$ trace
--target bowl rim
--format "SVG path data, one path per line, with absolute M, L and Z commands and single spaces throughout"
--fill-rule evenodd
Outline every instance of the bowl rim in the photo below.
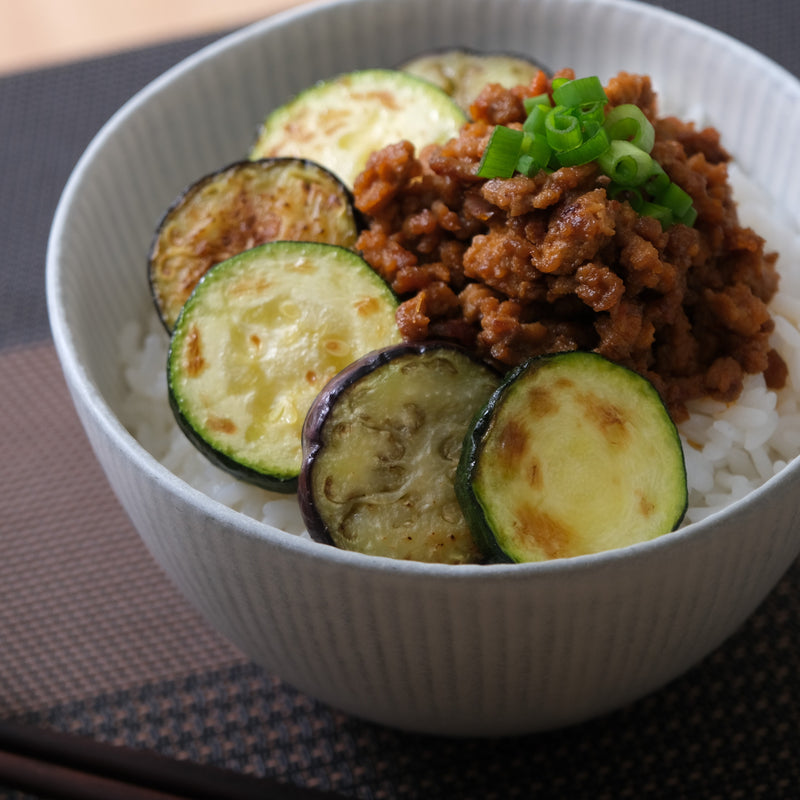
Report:
M 133 467 L 177 499 L 198 509 L 203 515 L 233 533 L 260 540 L 271 547 L 336 567 L 387 575 L 402 573 L 404 577 L 453 581 L 480 579 L 510 581 L 529 580 L 533 577 L 559 579 L 566 574 L 602 571 L 621 562 L 633 565 L 641 559 L 664 555 L 694 542 L 698 544 L 727 526 L 743 506 L 758 508 L 768 503 L 773 488 L 792 480 L 800 470 L 800 459 L 796 458 L 742 498 L 696 522 L 648 541 L 598 553 L 534 563 L 449 565 L 397 560 L 347 551 L 292 534 L 238 512 L 198 490 L 169 470 L 128 431 L 89 375 L 80 358 L 60 300 L 62 292 L 61 251 L 71 209 L 95 155 L 114 134 L 142 106 L 183 74 L 250 40 L 267 36 L 271 30 L 333 7 L 379 3 L 388 0 L 312 0 L 300 6 L 284 9 L 226 34 L 190 54 L 147 83 L 110 116 L 91 139 L 75 165 L 59 198 L 48 238 L 45 271 L 45 289 L 49 321 L 54 345 L 74 403 L 98 424 L 104 437 Z M 729 49 L 741 52 L 800 94 L 800 80 L 782 65 L 730 35 L 671 10 L 633 0 L 561 0 L 567 5 L 617 8 L 638 15 L 671 21 L 675 25 L 701 34 Z

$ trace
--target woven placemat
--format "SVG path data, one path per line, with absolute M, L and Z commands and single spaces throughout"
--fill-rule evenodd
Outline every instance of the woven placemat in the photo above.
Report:
M 482 800 L 513 798 L 800 798 L 800 565 L 795 565 L 738 633 L 691 672 L 651 696 L 606 717 L 561 731 L 503 740 L 443 739 L 410 735 L 365 723 L 315 701 L 253 664 L 206 624 L 176 591 L 150 557 L 108 487 L 73 411 L 49 336 L 44 301 L 43 267 L 47 233 L 59 194 L 74 163 L 97 129 L 124 101 L 155 76 L 214 37 L 204 37 L 0 79 L 0 237 L 4 254 L 0 267 L 0 716 L 245 772 L 338 791 L 353 798 L 458 798 Z M 797 10 L 782 1 L 695 3 L 678 1 L 655 3 L 713 24 L 773 55 L 781 63 L 800 74 Z M 0 786 L 0 798 L 23 797 Z
M 184 40 L 114 55 L 0 77 L 0 239 L 3 255 L 0 271 L 0 348 L 47 338 L 49 334 L 44 291 L 44 265 L 48 232 L 61 190 L 80 155 L 100 128 L 119 107 L 147 83 L 183 58 L 215 39 L 218 35 Z
M 553 733 L 495 741 L 442 739 L 399 733 L 351 718 L 300 693 L 247 660 L 204 623 L 175 590 L 150 557 L 107 486 L 74 413 L 50 342 L 8 349 L 0 355 L 0 486 L 2 556 L 0 567 L 0 718 L 39 724 L 113 743 L 156 750 L 173 756 L 367 798 L 717 798 L 800 797 L 800 565 L 795 566 L 741 631 L 690 673 L 654 695 L 602 719 Z

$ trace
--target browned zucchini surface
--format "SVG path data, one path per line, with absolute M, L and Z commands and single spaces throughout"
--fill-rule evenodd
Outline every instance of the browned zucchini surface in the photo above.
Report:
M 455 48 L 422 54 L 404 63 L 401 69 L 429 81 L 449 94 L 466 111 L 482 90 L 488 83 L 498 83 L 507 88 L 528 84 L 542 68 L 531 59 L 517 55 L 498 53 L 487 53 Z
M 338 372 L 363 354 L 400 341 L 395 319 L 397 300 L 387 285 L 353 250 L 322 243 L 277 241 L 247 250 L 212 268 L 198 284 L 180 314 L 171 339 L 168 368 L 169 399 L 177 421 L 191 441 L 208 458 L 237 477 L 272 490 L 294 492 L 301 463 L 301 435 L 304 417 L 321 387 Z
M 357 225 L 349 191 L 335 176 L 314 162 L 291 158 L 280 158 L 236 163 L 204 177 L 187 188 L 167 211 L 158 228 L 151 250 L 149 262 L 150 285 L 156 306 L 167 329 L 171 330 L 180 311 L 199 279 L 213 266 L 240 252 L 270 241 L 291 240 L 328 243 L 353 248 L 357 235 Z
M 315 400 L 305 421 L 303 433 L 303 465 L 298 486 L 301 509 L 312 537 L 345 549 L 392 558 L 451 564 L 475 562 L 482 560 L 459 506 L 454 489 L 455 474 L 468 424 L 501 381 L 494 371 L 451 344 L 400 344 L 367 355 L 335 377 Z
M 537 357 L 510 374 L 487 404 L 467 434 L 455 490 L 475 536 L 491 559 L 521 562 L 578 556 L 632 545 L 675 530 L 683 517 L 687 502 L 687 482 L 682 447 L 678 432 L 655 388 L 645 378 L 592 352 L 567 352 Z
M 407 140 L 419 148 L 432 143 L 443 143 L 457 134 L 466 119 L 465 113 L 452 98 L 429 82 L 402 71 L 381 69 L 367 69 L 340 75 L 309 87 L 267 116 L 250 153 L 252 158 L 286 155 L 310 158 L 332 170 L 347 186 L 352 187 L 358 174 L 363 170 L 370 154 L 398 141 Z

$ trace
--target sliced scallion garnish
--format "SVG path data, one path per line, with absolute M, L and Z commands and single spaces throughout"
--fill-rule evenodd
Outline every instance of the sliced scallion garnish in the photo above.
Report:
M 583 127 L 594 124 L 600 125 L 604 124 L 606 115 L 605 110 L 606 102 L 597 101 L 590 103 L 579 106 L 574 110 Z
M 594 162 L 611 180 L 608 190 L 609 196 L 626 198 L 638 213 L 657 217 L 665 228 L 677 221 L 692 227 L 698 216 L 690 195 L 673 183 L 661 166 L 649 155 L 655 143 L 655 128 L 643 111 L 634 104 L 620 104 L 606 113 L 608 99 L 598 76 L 571 80 L 558 77 L 551 82 L 552 97 L 542 94 L 523 100 L 526 116 L 521 131 L 497 124 L 482 157 L 476 175 L 485 178 L 511 178 L 516 171 L 532 178 L 539 170 L 578 166 Z
M 607 103 L 608 99 L 601 82 L 597 76 L 588 76 L 567 81 L 553 88 L 553 99 L 556 104 L 571 107 L 579 107 L 583 105 L 598 102 Z
M 655 131 L 653 126 L 639 107 L 634 104 L 622 104 L 611 109 L 606 116 L 604 124 L 610 139 L 627 140 L 643 151 L 650 153 L 655 142 Z
M 610 143 L 607 133 L 602 127 L 598 127 L 592 136 L 586 139 L 579 145 L 573 149 L 557 153 L 556 158 L 561 166 L 576 166 L 594 161 L 607 151 Z
M 671 184 L 671 180 L 659 163 L 653 160 L 653 171 L 651 175 L 647 180 L 644 187 L 652 196 L 656 197 L 665 191 L 667 187 Z
M 486 147 L 477 172 L 478 177 L 495 178 L 508 178 L 513 176 L 520 155 L 524 134 L 520 131 L 499 125 L 494 130 Z
M 530 133 L 545 134 L 545 121 L 552 108 L 551 106 L 542 103 L 538 103 L 532 106 L 523 125 L 523 130 Z
M 671 209 L 663 205 L 649 201 L 644 201 L 638 213 L 642 216 L 648 216 L 658 219 L 661 223 L 663 228 L 667 228 L 674 223 L 675 217 Z
M 530 177 L 537 171 L 541 169 L 546 168 L 551 159 L 553 152 L 544 133 L 536 133 L 532 134 L 524 134 L 520 159 L 524 158 L 525 169 L 517 169 Z
M 693 204 L 679 220 L 680 222 L 688 227 L 692 227 L 694 225 L 698 215 L 699 214 Z
M 653 167 L 653 161 L 649 154 L 625 140 L 612 140 L 604 152 L 599 155 L 596 159 L 600 167 L 614 182 L 627 187 L 637 187 L 644 183 L 652 173 Z
M 564 106 L 556 106 L 547 115 L 545 119 L 545 131 L 548 143 L 557 152 L 570 150 L 581 144 L 583 136 L 578 119 Z
M 677 218 L 683 218 L 692 206 L 692 200 L 691 196 L 676 184 L 670 181 L 670 184 L 662 191 L 656 195 L 658 202 L 672 210 Z
M 523 103 L 526 114 L 530 115 L 535 107 L 540 106 L 544 106 L 548 108 L 552 107 L 552 103 L 548 94 L 544 93 L 533 97 L 524 98 Z

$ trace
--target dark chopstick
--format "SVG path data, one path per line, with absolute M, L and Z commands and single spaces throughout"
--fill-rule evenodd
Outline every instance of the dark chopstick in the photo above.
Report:
M 78 772 L 65 767 L 6 752 L 0 752 L 0 784 L 4 787 L 35 793 L 50 800 L 71 800 L 79 798 L 83 800 L 173 800 L 185 800 L 179 796 L 120 782 L 104 777 Z
M 101 743 L 90 738 L 13 723 L 0 721 L 0 785 L 42 795 L 51 800 L 209 800 L 341 800 L 341 795 L 283 783 L 269 778 L 253 777 L 220 768 L 169 758 L 149 751 Z

